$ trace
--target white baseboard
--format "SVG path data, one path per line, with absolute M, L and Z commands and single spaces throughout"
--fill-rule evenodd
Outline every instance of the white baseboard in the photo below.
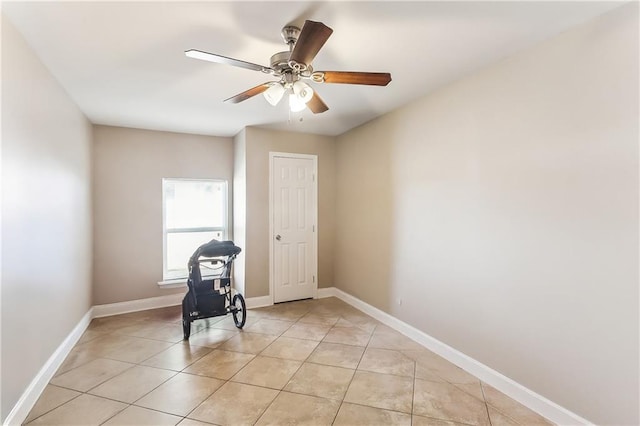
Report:
M 273 305 L 272 299 L 270 295 L 265 296 L 255 297 L 245 299 L 247 309 L 258 308 L 269 306 Z M 335 296 L 335 287 L 330 287 L 328 288 L 317 288 L 316 298 L 325 298 Z
M 255 297 L 247 298 L 246 297 L 245 302 L 247 309 L 250 309 L 264 307 L 273 305 L 271 296 L 261 296 L 259 297 Z
M 400 332 L 423 346 L 439 355 L 532 410 L 551 421 L 560 425 L 593 425 L 589 421 L 542 396 L 487 366 L 410 325 L 388 314 L 337 288 L 329 288 L 319 289 L 317 297 L 329 297 L 334 296 L 367 314 L 386 325 Z M 322 289 L 322 296 L 319 295 Z
M 90 308 L 70 333 L 49 358 L 44 365 L 30 383 L 10 412 L 3 423 L 5 425 L 21 425 L 25 420 L 47 385 L 70 352 L 82 335 L 90 323 L 93 316 L 93 308 Z
M 178 293 L 162 296 L 149 298 L 109 304 L 97 305 L 93 307 L 93 318 L 97 318 L 152 309 L 180 305 L 184 296 L 184 293 Z
M 326 288 L 318 288 L 317 291 L 317 298 L 324 298 L 336 296 L 335 287 L 328 287 Z

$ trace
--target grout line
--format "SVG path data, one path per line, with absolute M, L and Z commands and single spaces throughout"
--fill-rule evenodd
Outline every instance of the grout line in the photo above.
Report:
M 486 397 L 484 393 L 484 389 L 482 385 L 482 383 L 480 380 L 480 386 L 482 397 L 483 395 L 483 400 L 489 421 L 490 426 L 492 426 L 493 422 L 491 418 L 491 417 L 486 399 Z
M 111 419 L 118 415 L 131 406 L 131 404 L 126 405 L 123 409 L 118 411 L 108 418 L 99 424 L 101 425 L 107 422 Z
M 347 404 L 357 405 L 358 406 L 368 408 L 372 408 L 378 410 L 389 411 L 395 413 L 403 414 L 411 417 L 412 415 L 413 414 L 409 413 L 390 408 L 383 408 L 377 407 L 370 405 L 366 405 L 361 403 L 353 402 L 346 401 Z M 436 419 L 445 422 L 455 422 L 452 420 L 450 420 Z M 478 426 L 476 425 L 469 425 L 472 426 Z M 423 417 L 428 417 L 426 416 L 420 416 Z M 460 423 L 463 424 L 465 423 Z

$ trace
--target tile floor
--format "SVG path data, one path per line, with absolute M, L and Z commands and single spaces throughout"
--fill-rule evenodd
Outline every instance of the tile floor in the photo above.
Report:
M 28 424 L 99 425 L 295 425 L 299 424 L 314 425 L 549 425 L 546 420 L 469 374 L 400 334 L 335 298 L 286 303 L 249 311 L 243 332 L 236 329 L 230 316 L 196 321 L 189 342 L 182 341 L 180 306 L 92 320 L 89 327 L 49 384 L 26 420 Z

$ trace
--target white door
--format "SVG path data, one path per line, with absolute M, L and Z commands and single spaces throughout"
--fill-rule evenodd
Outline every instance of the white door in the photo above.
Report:
M 316 278 L 317 260 L 316 224 L 317 210 L 317 186 L 316 171 L 317 157 L 308 155 L 271 153 L 271 187 L 270 191 L 271 215 L 271 267 L 273 287 L 274 303 L 315 297 L 317 288 Z

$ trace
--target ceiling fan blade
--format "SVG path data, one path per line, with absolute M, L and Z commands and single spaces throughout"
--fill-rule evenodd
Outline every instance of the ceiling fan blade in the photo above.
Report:
M 308 109 L 312 111 L 315 114 L 321 113 L 326 111 L 329 109 L 328 107 L 315 91 L 313 93 L 313 97 L 308 101 L 306 105 Z
M 331 35 L 333 31 L 332 29 L 320 22 L 318 22 L 307 20 L 304 25 L 295 44 L 289 60 L 299 64 L 310 65 L 319 51 Z
M 325 83 L 352 84 L 386 86 L 391 81 L 391 77 L 390 73 L 355 72 L 329 71 L 321 71 L 317 74 L 323 76 L 321 81 Z
M 258 86 L 254 87 L 239 94 L 224 100 L 224 102 L 237 103 L 244 101 L 252 97 L 260 94 L 267 90 L 271 85 L 271 83 L 265 83 Z
M 261 65 L 248 62 L 202 51 L 193 49 L 185 51 L 185 55 L 188 57 L 212 62 L 230 65 L 247 69 L 268 73 L 272 71 L 272 69 Z

